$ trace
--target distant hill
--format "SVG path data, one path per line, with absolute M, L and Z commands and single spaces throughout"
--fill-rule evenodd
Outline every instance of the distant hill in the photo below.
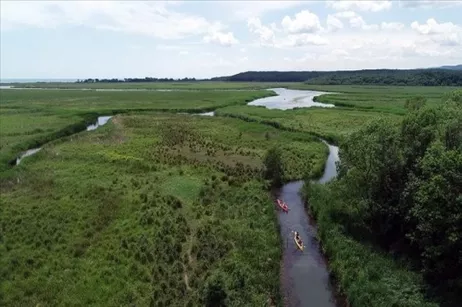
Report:
M 257 71 L 249 71 L 226 77 L 220 77 L 209 79 L 213 81 L 259 82 L 304 82 L 308 84 L 331 85 L 388 85 L 411 86 L 462 86 L 462 70 L 437 68 L 429 69 L 412 69 L 408 70 L 388 69 L 357 70 L 353 71 Z
M 309 71 L 247 71 L 232 76 L 224 77 L 220 77 L 216 80 L 227 81 L 240 81 L 247 82 L 251 81 L 256 82 L 303 82 L 312 78 L 320 76 L 323 72 Z M 216 81 L 213 77 L 211 80 Z
M 460 65 L 447 65 L 439 67 L 437 67 L 441 69 L 454 70 L 462 70 L 462 64 L 458 64 Z

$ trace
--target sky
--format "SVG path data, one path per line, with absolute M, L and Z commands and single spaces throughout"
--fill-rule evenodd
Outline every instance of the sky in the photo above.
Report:
M 182 78 L 186 77 L 205 78 L 230 75 L 249 70 L 344 70 L 379 68 L 415 68 L 462 64 L 462 1 L 287 1 L 64 1 L 16 1 L 0 0 L 1 23 L 0 34 L 0 75 L 1 79 L 14 78 L 95 78 L 156 77 Z

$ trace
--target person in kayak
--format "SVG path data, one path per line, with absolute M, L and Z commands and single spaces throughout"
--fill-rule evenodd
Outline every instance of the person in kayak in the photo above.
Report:
M 295 231 L 295 238 L 297 241 L 297 242 L 301 243 L 301 240 L 298 232 Z

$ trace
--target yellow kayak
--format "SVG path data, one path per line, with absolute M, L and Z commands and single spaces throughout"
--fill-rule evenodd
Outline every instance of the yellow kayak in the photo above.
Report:
M 300 242 L 298 242 L 294 234 L 294 240 L 297 247 L 302 251 L 304 250 L 303 242 L 300 240 Z

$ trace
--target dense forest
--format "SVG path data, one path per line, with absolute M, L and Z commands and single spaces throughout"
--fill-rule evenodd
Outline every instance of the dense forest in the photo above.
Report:
M 407 259 L 415 269 L 421 272 L 431 289 L 453 297 L 446 297 L 447 306 L 459 306 L 462 290 L 462 114 L 462 91 L 458 90 L 450 94 L 441 105 L 434 107 L 425 104 L 425 99 L 421 97 L 410 99 L 405 103 L 409 111 L 399 126 L 386 120 L 372 122 L 346 139 L 341 146 L 339 172 L 339 180 L 331 185 L 328 190 L 320 194 L 318 187 L 309 187 L 306 193 L 313 205 L 317 207 L 318 216 L 328 216 L 329 226 L 323 226 L 331 231 L 335 228 L 339 229 L 338 236 L 352 237 L 361 242 L 366 242 L 397 257 Z M 326 240 L 333 240 L 334 234 L 330 233 Z
M 393 70 L 383 69 L 375 70 L 337 71 L 320 72 L 322 71 L 290 71 L 286 72 L 270 71 L 252 71 L 240 73 L 232 76 L 226 77 L 212 78 L 211 81 L 228 81 L 251 82 L 305 82 L 309 84 L 336 85 L 350 85 L 348 84 L 372 85 L 425 86 L 462 86 L 462 71 L 458 70 L 440 69 Z
M 427 69 L 423 70 L 383 70 L 345 71 L 326 74 L 307 80 L 306 83 L 311 84 L 334 85 L 361 84 L 362 85 L 386 85 L 409 86 L 458 86 L 462 85 L 462 71 L 437 69 Z
M 246 72 L 242 72 L 235 75 L 222 77 L 212 78 L 211 81 L 225 81 L 248 82 L 303 82 L 308 80 L 314 78 L 321 76 L 328 72 L 308 71 L 250 71 Z

